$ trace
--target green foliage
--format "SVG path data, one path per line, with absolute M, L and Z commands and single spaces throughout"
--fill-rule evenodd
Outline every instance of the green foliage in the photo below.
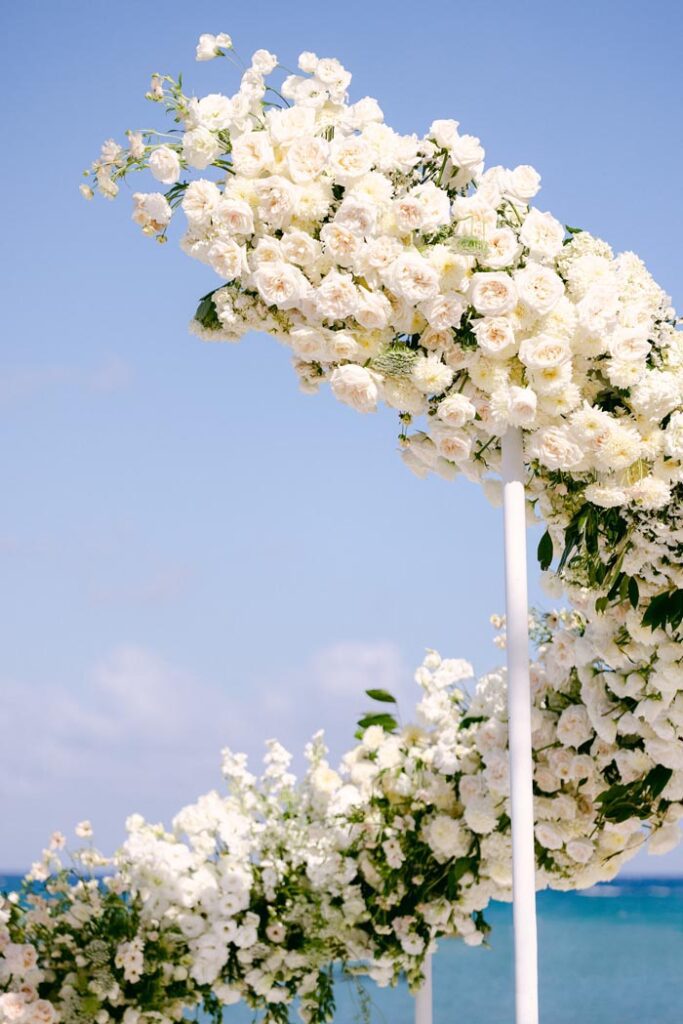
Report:
M 644 818 L 651 813 L 653 805 L 671 778 L 672 770 L 661 765 L 656 765 L 645 778 L 628 784 L 616 783 L 597 797 L 597 801 L 601 804 L 601 814 L 604 819 L 617 823 L 622 822 L 632 817 Z
M 368 697 L 373 700 L 384 703 L 390 703 L 397 704 L 396 700 L 390 692 L 384 689 L 367 689 L 365 692 Z
M 379 726 L 388 732 L 394 732 L 397 728 L 397 721 L 393 716 L 386 713 L 367 713 L 358 722 L 359 729 L 364 730 L 375 725 Z
M 541 570 L 546 571 L 550 566 L 552 562 L 554 552 L 552 539 L 548 530 L 546 530 L 541 539 L 538 546 L 537 555 Z
M 673 632 L 677 631 L 683 621 L 683 589 L 674 589 L 655 596 L 649 602 L 645 611 L 642 622 L 644 626 L 649 626 L 653 631 L 659 628 L 665 629 L 668 625 Z

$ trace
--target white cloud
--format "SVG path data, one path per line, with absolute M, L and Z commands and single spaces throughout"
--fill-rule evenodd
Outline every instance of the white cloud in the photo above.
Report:
M 57 389 L 73 389 L 85 391 L 109 393 L 125 389 L 129 386 L 133 378 L 133 368 L 118 356 L 106 356 L 100 363 L 91 368 L 62 364 L 52 364 L 16 366 L 0 370 L 0 408 L 5 408 L 20 404 Z
M 102 846 L 113 849 L 123 837 L 123 822 L 128 813 L 138 809 L 149 817 L 167 821 L 185 803 L 221 783 L 219 771 L 220 751 L 224 746 L 246 751 L 252 760 L 260 760 L 265 740 L 274 735 L 291 749 L 300 768 L 304 744 L 313 732 L 324 726 L 335 757 L 351 744 L 356 718 L 369 704 L 362 691 L 378 685 L 415 700 L 397 649 L 389 643 L 339 643 L 316 653 L 300 670 L 286 669 L 276 681 L 269 677 L 241 678 L 228 688 L 202 679 L 145 648 L 128 644 L 111 651 L 87 672 L 83 685 L 68 689 L 49 685 L 28 686 L 7 680 L 0 688 L 0 721 L 3 730 L 0 760 L 0 868 L 24 867 L 37 855 L 53 827 L 67 830 L 79 818 L 92 817 Z

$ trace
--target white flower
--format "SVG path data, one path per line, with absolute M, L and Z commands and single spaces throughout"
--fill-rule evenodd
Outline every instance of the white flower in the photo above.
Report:
M 314 298 L 318 314 L 323 320 L 334 321 L 342 320 L 349 316 L 354 315 L 359 303 L 359 295 L 351 277 L 333 270 L 328 273 L 316 290 Z
M 449 119 L 442 119 L 433 121 L 430 129 L 429 134 L 440 148 L 445 149 L 450 149 L 455 143 L 458 137 L 458 132 L 459 122 Z
M 210 60 L 218 56 L 221 49 L 226 50 L 232 48 L 232 41 L 230 36 L 224 33 L 216 35 L 208 34 L 200 35 L 196 50 L 196 59 L 199 61 L 205 61 Z
M 208 251 L 208 260 L 214 270 L 227 281 L 231 281 L 241 276 L 246 268 L 246 250 L 232 239 L 216 241 Z
M 589 862 L 593 856 L 595 849 L 594 845 L 590 840 L 583 838 L 578 838 L 569 841 L 566 846 L 567 852 L 570 857 L 578 863 L 585 864 Z
M 486 236 L 487 249 L 485 255 L 480 258 L 481 264 L 494 269 L 501 269 L 512 265 L 516 260 L 520 252 L 520 246 L 516 235 L 510 228 L 502 227 L 496 229 Z
M 218 139 L 208 128 L 198 127 L 185 133 L 183 137 L 183 156 L 187 163 L 192 167 L 202 170 L 212 164 L 223 151 L 224 147 Z
M 537 263 L 529 262 L 525 268 L 515 272 L 514 277 L 520 299 L 530 310 L 538 315 L 545 315 L 552 310 L 564 293 L 564 285 L 561 278 L 554 271 L 549 268 Z
M 415 361 L 411 374 L 411 381 L 422 394 L 439 394 L 449 387 L 453 379 L 453 370 L 444 364 L 438 356 L 434 355 L 424 356 L 419 355 Z
M 353 136 L 345 139 L 335 139 L 330 148 L 329 165 L 330 172 L 340 184 L 349 184 L 360 178 L 371 170 L 373 165 L 373 155 L 370 146 L 361 138 Z
M 259 49 L 252 55 L 251 64 L 252 68 L 262 75 L 267 75 L 274 71 L 278 64 L 278 60 L 277 56 L 264 49 Z
M 260 265 L 253 275 L 253 283 L 266 305 L 273 305 L 283 310 L 287 310 L 297 307 L 310 292 L 310 285 L 307 279 L 299 269 L 293 265 L 279 262 L 267 262 Z
M 212 209 L 211 219 L 214 226 L 231 234 L 238 235 L 248 235 L 254 233 L 254 225 L 253 212 L 249 204 L 242 199 L 234 198 L 224 198 Z
M 213 182 L 203 179 L 199 179 L 190 183 L 183 196 L 182 207 L 192 228 L 196 230 L 202 229 L 208 226 L 213 214 L 221 199 L 221 193 Z
M 326 165 L 330 145 L 320 138 L 304 136 L 296 139 L 291 143 L 287 151 L 287 167 L 292 180 L 296 182 L 306 182 L 317 178 Z
M 167 146 L 160 146 L 153 151 L 150 157 L 149 162 L 150 171 L 157 180 L 165 184 L 172 184 L 178 181 L 180 174 L 180 162 L 176 151 Z
M 146 233 L 161 232 L 170 222 L 172 215 L 171 207 L 165 197 L 160 193 L 133 193 L 134 208 L 132 218 Z
M 537 410 L 537 396 L 531 388 L 512 385 L 509 390 L 508 420 L 511 425 L 517 427 L 530 428 L 535 422 Z
M 472 402 L 464 394 L 454 394 L 448 396 L 439 403 L 437 410 L 437 417 L 442 421 L 450 426 L 458 428 L 463 426 L 468 422 L 474 419 L 476 414 L 476 409 Z
M 472 328 L 480 348 L 489 356 L 495 359 L 506 359 L 515 354 L 518 346 L 513 326 L 510 320 L 504 317 L 494 316 L 486 316 L 473 322 Z
M 497 317 L 509 312 L 515 307 L 517 300 L 517 292 L 512 278 L 501 272 L 475 273 L 471 279 L 470 296 L 472 304 L 478 312 L 484 316 L 490 316 Z
M 275 230 L 282 229 L 288 226 L 294 212 L 297 198 L 297 188 L 288 179 L 278 175 L 272 175 L 264 179 L 259 179 L 256 183 L 255 187 L 258 200 L 258 211 L 263 221 Z
M 506 175 L 505 184 L 506 186 L 505 191 L 514 198 L 526 203 L 539 192 L 541 178 L 537 171 L 532 167 L 528 165 L 520 165 Z
M 539 460 L 547 469 L 569 471 L 578 465 L 583 457 L 582 451 L 570 438 L 566 429 L 558 427 L 549 427 L 534 434 L 529 445 L 529 456 Z
M 567 706 L 562 712 L 557 724 L 557 738 L 566 746 L 579 747 L 588 740 L 593 738 L 594 732 L 586 709 L 582 704 Z
M 75 828 L 75 834 L 77 837 L 82 839 L 91 838 L 93 834 L 93 829 L 90 820 L 83 820 L 78 823 Z
M 266 131 L 251 131 L 245 133 L 232 141 L 232 161 L 236 174 L 251 178 L 256 177 L 264 171 L 272 169 L 274 161 L 274 154 L 269 135 Z
M 422 826 L 421 836 L 433 852 L 436 859 L 441 862 L 466 855 L 470 842 L 470 837 L 459 821 L 446 815 L 437 815 Z
M 331 389 L 336 398 L 360 412 L 366 413 L 376 410 L 379 393 L 376 376 L 370 371 L 363 367 L 352 364 L 336 367 L 330 378 Z
M 230 99 L 222 94 L 210 94 L 199 99 L 194 98 L 190 101 L 188 113 L 188 126 L 194 129 L 201 127 L 211 131 L 219 131 L 229 128 L 234 115 L 233 103 Z
M 531 258 L 543 261 L 553 259 L 562 249 L 565 230 L 562 224 L 549 213 L 543 213 L 535 209 L 531 209 L 525 219 L 519 234 L 520 241 L 529 250 Z
M 399 298 L 411 304 L 416 304 L 435 297 L 438 293 L 438 276 L 433 267 L 417 252 L 408 251 L 394 260 L 385 273 L 385 280 L 388 288 Z
M 524 340 L 521 344 L 519 352 L 519 359 L 528 368 L 541 370 L 562 365 L 571 359 L 571 348 L 566 339 L 557 338 L 547 334 L 540 334 Z

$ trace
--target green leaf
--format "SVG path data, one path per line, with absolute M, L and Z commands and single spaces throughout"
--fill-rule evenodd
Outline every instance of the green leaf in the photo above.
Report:
M 639 599 L 639 588 L 638 583 L 635 577 L 630 577 L 628 585 L 628 595 L 631 605 L 634 609 L 638 607 Z
M 649 791 L 654 799 L 658 797 L 666 786 L 670 779 L 673 773 L 672 769 L 664 767 L 663 765 L 658 765 L 650 771 L 646 777 L 643 784 Z
M 373 700 L 380 702 L 397 704 L 397 702 L 391 693 L 384 689 L 369 689 L 365 691 L 367 696 Z
M 553 557 L 554 552 L 552 539 L 547 529 L 539 543 L 537 553 L 538 560 L 542 571 L 546 571 L 550 567 Z
M 394 717 L 385 713 L 368 713 L 359 720 L 358 724 L 359 728 L 364 730 L 375 725 L 379 726 L 388 732 L 394 732 L 397 728 L 397 723 Z

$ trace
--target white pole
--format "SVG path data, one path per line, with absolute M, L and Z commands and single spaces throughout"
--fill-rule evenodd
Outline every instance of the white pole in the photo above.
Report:
M 432 997 L 432 954 L 428 952 L 423 965 L 424 983 L 415 996 L 415 1024 L 432 1024 L 433 1020 Z
M 507 663 L 508 673 L 509 747 L 513 867 L 513 913 L 515 964 L 515 1024 L 538 1024 L 538 987 L 533 796 L 532 786 L 531 705 L 530 691 L 526 543 L 526 519 L 522 436 L 520 429 L 509 429 L 502 439 L 502 464 L 505 552 Z

